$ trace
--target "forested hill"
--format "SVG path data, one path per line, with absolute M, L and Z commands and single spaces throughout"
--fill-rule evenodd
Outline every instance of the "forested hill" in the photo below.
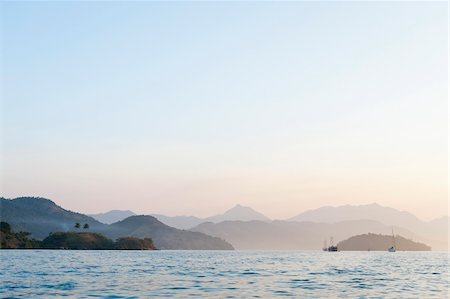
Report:
M 150 237 L 155 241 L 155 245 L 160 249 L 178 249 L 197 250 L 201 249 L 206 250 L 223 249 L 228 250 L 232 250 L 233 246 L 222 239 L 198 232 L 180 230 L 166 225 L 162 223 L 154 217 L 146 215 L 141 215 L 137 216 L 132 216 L 110 225 L 107 232 L 104 233 L 114 239 L 119 237 L 128 236 L 143 238 Z
M 8 222 L 15 231 L 21 231 L 30 232 L 32 237 L 39 239 L 43 239 L 47 237 L 50 232 L 64 232 L 74 230 L 75 223 L 88 224 L 91 230 L 98 230 L 106 227 L 106 225 L 86 215 L 67 210 L 59 206 L 52 201 L 48 199 L 37 197 L 20 197 L 13 199 L 0 198 L 0 217 L 1 221 Z
M 337 246 L 340 251 L 369 251 L 387 251 L 394 243 L 393 236 L 385 235 L 369 233 L 369 234 L 356 235 L 338 243 Z M 414 240 L 407 239 L 401 236 L 397 235 L 395 238 L 395 246 L 398 251 L 430 251 L 431 247 L 425 244 L 413 241 Z

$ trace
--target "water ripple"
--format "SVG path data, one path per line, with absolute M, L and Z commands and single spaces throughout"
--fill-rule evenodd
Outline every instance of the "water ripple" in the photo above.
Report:
M 175 298 L 268 298 L 279 297 L 314 298 L 448 298 L 449 274 L 449 262 L 447 253 L 431 252 L 426 253 L 398 252 L 394 254 L 377 252 L 346 252 L 338 253 L 281 251 L 277 252 L 239 251 L 226 252 L 210 251 L 102 251 L 0 250 L 0 298 L 38 298 L 61 297 L 92 298 L 147 298 L 152 297 Z

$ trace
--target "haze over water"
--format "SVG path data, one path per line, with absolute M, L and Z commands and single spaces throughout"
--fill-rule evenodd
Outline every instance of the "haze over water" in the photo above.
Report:
M 170 297 L 184 298 L 188 297 L 229 298 L 261 298 L 282 297 L 307 298 L 447 298 L 449 293 L 449 261 L 447 252 L 345 252 L 331 253 L 315 251 L 111 251 L 1 250 L 0 279 L 0 297 L 33 298 L 71 296 L 79 298 L 131 298 Z

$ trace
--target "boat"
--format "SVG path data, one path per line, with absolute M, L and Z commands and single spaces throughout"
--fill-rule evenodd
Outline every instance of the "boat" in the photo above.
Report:
M 393 226 L 392 229 L 392 242 L 393 240 L 392 244 L 393 244 L 392 246 L 388 248 L 388 252 L 396 252 L 396 247 L 395 238 L 393 230 Z
M 330 239 L 330 246 L 327 246 L 326 239 L 325 241 L 323 251 L 332 252 L 337 252 L 338 250 L 338 249 L 337 245 L 334 245 L 334 240 L 332 236 Z

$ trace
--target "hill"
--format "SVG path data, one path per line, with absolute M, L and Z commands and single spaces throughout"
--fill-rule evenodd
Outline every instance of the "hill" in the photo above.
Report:
M 111 210 L 111 211 L 103 213 L 93 214 L 89 214 L 87 215 L 91 217 L 102 223 L 107 224 L 111 224 L 115 222 L 120 221 L 128 217 L 136 215 L 134 212 L 127 210 Z
M 95 250 L 110 249 L 114 249 L 114 242 L 102 235 L 97 233 L 87 232 L 57 232 L 51 234 L 47 237 L 41 242 L 41 247 L 47 249 L 64 249 L 87 250 Z
M 391 235 L 385 235 L 369 233 L 370 234 L 365 234 L 354 236 L 342 241 L 337 244 L 339 250 L 344 251 L 369 251 L 387 251 L 387 249 L 393 245 L 393 239 Z M 395 238 L 396 249 L 399 251 L 430 251 L 431 247 L 422 243 L 412 241 L 401 236 L 397 235 Z
M 1 221 L 8 222 L 15 231 L 25 231 L 30 232 L 33 238 L 42 239 L 48 236 L 50 232 L 59 232 L 74 231 L 74 224 L 78 222 L 82 224 L 88 223 L 91 230 L 100 230 L 105 227 L 105 224 L 99 222 L 91 217 L 64 209 L 48 199 L 36 197 L 19 197 L 21 198 L 10 199 L 0 198 L 0 207 L 1 212 L 0 217 Z
M 210 250 L 232 250 L 233 248 L 229 243 L 219 238 L 210 236 L 199 232 L 195 232 L 175 229 L 160 222 L 154 216 L 132 216 L 111 225 L 109 227 L 105 234 L 113 238 L 117 238 L 125 236 L 131 236 L 141 238 L 151 237 L 154 241 L 157 248 L 162 249 L 174 249 L 197 250 L 201 249 Z

